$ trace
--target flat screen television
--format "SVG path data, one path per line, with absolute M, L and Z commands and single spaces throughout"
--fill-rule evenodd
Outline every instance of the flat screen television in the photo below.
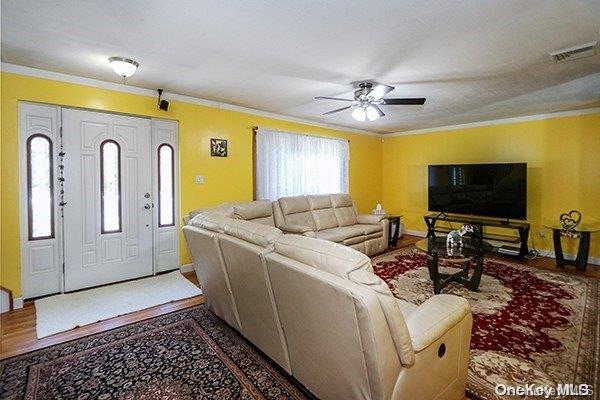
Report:
M 527 163 L 504 163 L 502 164 L 467 164 L 445 165 L 429 165 L 428 170 L 428 205 L 429 211 L 511 219 L 526 219 Z

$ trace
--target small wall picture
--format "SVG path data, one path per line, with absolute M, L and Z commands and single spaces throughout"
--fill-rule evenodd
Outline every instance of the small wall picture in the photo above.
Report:
M 220 157 L 227 157 L 228 153 L 227 146 L 227 140 L 223 139 L 221 139 L 211 138 L 211 156 Z

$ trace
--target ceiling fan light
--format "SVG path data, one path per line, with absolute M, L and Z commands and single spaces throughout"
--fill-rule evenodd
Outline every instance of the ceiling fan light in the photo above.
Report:
M 368 106 L 366 109 L 366 116 L 369 120 L 370 121 L 374 121 L 381 117 L 380 116 L 379 112 L 372 106 Z
M 363 122 L 366 120 L 367 114 L 364 108 L 362 107 L 356 107 L 352 113 L 352 117 L 356 120 L 362 122 Z
M 139 63 L 131 59 L 125 57 L 121 57 L 115 56 L 108 59 L 113 70 L 116 74 L 124 78 L 128 78 L 132 76 L 136 71 L 139 66 Z

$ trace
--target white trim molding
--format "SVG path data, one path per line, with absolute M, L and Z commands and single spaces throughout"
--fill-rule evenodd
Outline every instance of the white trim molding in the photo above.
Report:
M 382 135 L 383 138 L 390 138 L 394 137 L 430 133 L 441 132 L 479 127 L 497 125 L 502 125 L 514 123 L 549 119 L 565 117 L 600 113 L 600 107 L 593 107 L 595 108 L 590 108 L 556 112 L 523 116 L 481 121 L 455 125 L 451 125 L 422 129 L 396 132 Z
M 190 264 L 184 264 L 180 266 L 180 269 L 181 273 L 193 272 L 194 271 L 194 267 L 192 263 L 188 263 Z
M 87 86 L 149 97 L 156 98 L 157 94 L 155 90 L 138 87 L 112 82 L 66 74 L 23 66 L 9 63 L 1 63 L 1 71 L 4 72 L 44 79 Z M 380 133 L 372 131 L 355 129 L 341 125 L 322 123 L 315 121 L 267 111 L 225 103 L 184 95 L 172 93 L 168 93 L 169 100 L 221 109 L 292 122 L 340 131 L 346 133 L 350 133 L 381 137 Z
M 13 299 L 13 309 L 19 309 L 23 308 L 24 304 L 24 301 L 22 297 L 18 297 Z
M 358 129 L 336 124 L 321 123 L 313 120 L 295 117 L 237 105 L 173 93 L 168 93 L 169 100 L 238 112 L 285 121 L 292 122 L 344 132 L 378 137 L 382 139 L 408 135 L 449 131 L 453 130 L 540 120 L 572 116 L 593 114 L 600 113 L 600 107 L 588 108 L 497 119 L 469 123 L 387 133 Z M 155 90 L 112 82 L 61 73 L 8 63 L 0 63 L 0 71 L 21 75 L 93 87 L 155 98 L 157 95 Z

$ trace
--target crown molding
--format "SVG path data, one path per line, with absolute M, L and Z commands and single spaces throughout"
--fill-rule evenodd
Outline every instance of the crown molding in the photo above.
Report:
M 155 90 L 123 84 L 45 70 L 14 64 L 1 62 L 0 71 L 9 73 L 81 85 L 97 88 L 150 97 L 155 98 L 157 95 Z M 349 133 L 381 137 L 380 133 L 372 131 L 356 129 L 334 124 L 327 124 L 301 118 L 294 117 L 287 115 L 274 113 L 257 109 L 225 103 L 184 95 L 168 92 L 168 100 L 220 109 L 221 109 L 292 122 Z
M 383 135 L 384 138 L 388 138 L 395 137 L 428 133 L 442 132 L 447 131 L 462 129 L 479 127 L 497 125 L 501 125 L 514 123 L 549 119 L 573 116 L 593 114 L 600 113 L 600 107 L 593 107 L 595 108 L 590 108 L 556 112 L 515 117 L 482 121 L 455 125 L 450 125 L 423 129 L 407 131 L 401 131 Z

